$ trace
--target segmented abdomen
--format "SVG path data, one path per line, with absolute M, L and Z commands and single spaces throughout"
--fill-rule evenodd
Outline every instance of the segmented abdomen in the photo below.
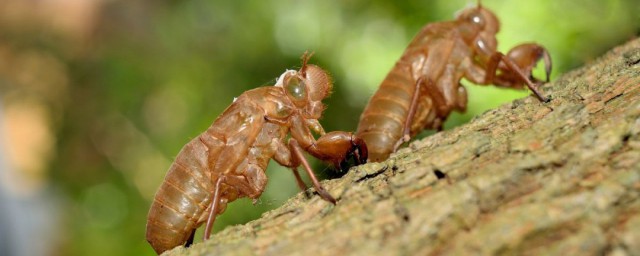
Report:
M 184 146 L 171 166 L 161 186 L 157 192 L 148 215 L 146 231 L 146 238 L 158 254 L 183 244 L 187 241 L 192 231 L 202 224 L 201 218 L 211 201 L 212 182 L 206 173 L 209 172 L 207 162 L 209 150 L 200 139 L 204 134 L 195 138 Z
M 382 82 L 379 88 L 369 101 L 361 116 L 356 134 L 366 142 L 369 152 L 369 157 L 370 161 L 378 162 L 387 159 L 389 155 L 393 151 L 395 143 L 402 137 L 405 123 L 408 114 L 409 108 L 415 88 L 415 82 L 411 75 L 409 66 L 399 61 Z

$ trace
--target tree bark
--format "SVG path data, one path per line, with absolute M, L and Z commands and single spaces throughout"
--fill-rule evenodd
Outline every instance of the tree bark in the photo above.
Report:
M 266 213 L 260 219 L 223 230 L 204 243 L 197 243 L 190 248 L 177 248 L 167 253 L 171 255 L 430 255 L 522 254 L 539 255 L 640 255 L 640 40 L 636 39 L 611 51 L 596 61 L 566 74 L 541 89 L 553 99 L 548 103 L 541 103 L 533 97 L 518 100 L 482 114 L 466 125 L 431 136 L 402 149 L 386 162 L 368 164 L 352 168 L 343 178 L 325 181 L 323 185 L 338 201 L 336 207 L 314 195 L 308 199 L 302 192 L 279 208 Z

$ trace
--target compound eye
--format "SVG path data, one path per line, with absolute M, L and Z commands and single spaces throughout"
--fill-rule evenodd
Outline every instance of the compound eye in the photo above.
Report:
M 474 24 L 478 25 L 479 27 L 483 27 L 485 26 L 485 22 L 484 18 L 480 12 L 473 12 L 469 17 L 469 21 Z
M 294 100 L 299 101 L 306 100 L 307 96 L 306 87 L 305 83 L 297 76 L 291 76 L 285 83 L 285 87 L 287 94 L 289 94 Z

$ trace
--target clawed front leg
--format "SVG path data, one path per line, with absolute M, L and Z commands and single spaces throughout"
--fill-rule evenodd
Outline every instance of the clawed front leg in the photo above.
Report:
M 336 201 L 321 185 L 312 170 L 309 164 L 303 154 L 302 149 L 296 140 L 292 138 L 289 142 L 289 146 L 291 150 L 292 157 L 296 158 L 297 162 L 301 163 L 303 167 L 312 181 L 314 187 L 320 196 L 320 197 L 329 202 L 335 205 Z M 299 184 L 302 183 L 299 175 L 296 175 L 296 178 Z M 297 169 L 294 168 L 294 174 L 297 174 Z
M 532 67 L 527 67 L 529 74 L 525 74 L 525 71 L 512 60 L 500 52 L 496 52 L 491 57 L 487 66 L 485 83 L 492 83 L 499 86 L 518 88 L 521 83 L 524 83 L 534 94 L 541 102 L 548 102 L 547 98 L 543 96 L 539 90 L 537 85 L 530 80 L 531 72 Z M 496 73 L 498 66 L 502 72 L 498 77 Z
M 500 52 L 496 52 L 491 55 L 483 67 L 470 62 L 468 63 L 465 77 L 476 84 L 493 84 L 500 87 L 521 88 L 525 85 L 529 88 L 540 101 L 547 102 L 547 98 L 542 96 L 538 88 L 541 81 L 532 77 L 532 70 L 540 59 L 544 60 L 546 74 L 545 78 L 547 82 L 550 76 L 552 65 L 551 58 L 547 50 L 542 46 L 532 43 L 517 45 L 505 55 Z
M 516 46 L 509 51 L 506 56 L 500 53 L 496 53 L 492 59 L 499 63 L 497 68 L 500 72 L 492 79 L 494 84 L 499 86 L 516 88 L 521 87 L 523 83 L 528 86 L 541 101 L 545 102 L 549 100 L 541 96 L 537 89 L 544 81 L 534 78 L 532 71 L 538 61 L 543 60 L 545 67 L 545 78 L 544 82 L 549 82 L 552 65 L 551 57 L 545 48 L 535 43 L 527 43 Z
M 316 142 L 305 149 L 308 152 L 315 157 L 321 160 L 333 163 L 336 169 L 340 169 L 345 170 L 348 161 L 351 157 L 357 165 L 366 163 L 368 156 L 368 150 L 366 144 L 363 139 L 360 138 L 349 132 L 339 131 L 333 131 L 321 136 Z
M 547 50 L 543 46 L 533 43 L 524 43 L 526 44 L 521 44 L 511 49 L 506 55 L 507 59 L 508 58 L 526 74 L 529 75 L 529 79 L 535 83 L 543 82 L 533 77 L 532 70 L 536 65 L 539 60 L 542 59 L 544 63 L 545 67 L 545 82 L 549 82 L 550 78 L 550 74 L 552 69 L 552 63 L 551 58 Z M 501 66 L 500 70 L 508 73 L 505 66 Z

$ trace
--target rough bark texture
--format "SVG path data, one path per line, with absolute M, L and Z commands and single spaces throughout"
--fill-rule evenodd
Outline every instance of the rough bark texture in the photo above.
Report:
M 346 255 L 468 255 L 472 254 L 589 255 L 640 255 L 640 40 L 635 40 L 613 50 L 598 60 L 564 75 L 542 88 L 553 101 L 544 104 L 531 97 L 515 101 L 485 113 L 466 125 L 414 142 L 386 162 L 363 165 L 352 169 L 342 178 L 323 182 L 324 186 L 339 200 L 335 207 L 316 196 L 308 199 L 301 193 L 278 208 L 247 224 L 226 228 L 204 243 L 200 242 L 188 249 L 180 248 L 169 251 L 169 255 Z

